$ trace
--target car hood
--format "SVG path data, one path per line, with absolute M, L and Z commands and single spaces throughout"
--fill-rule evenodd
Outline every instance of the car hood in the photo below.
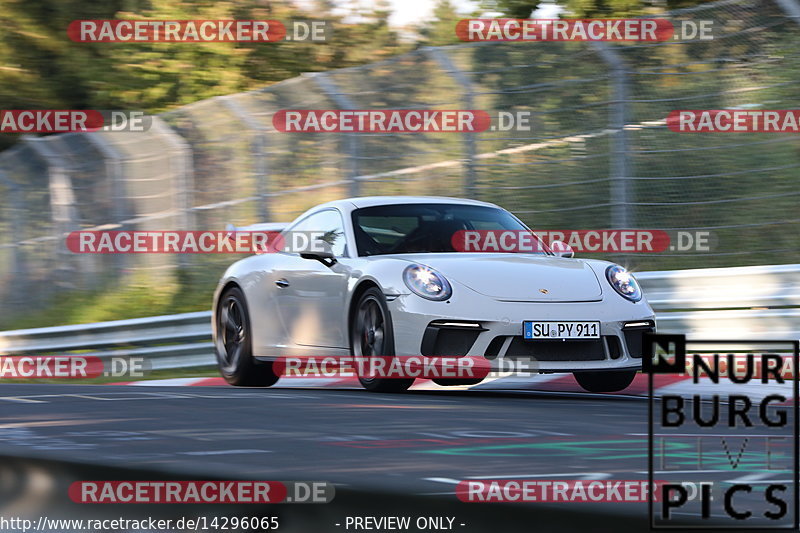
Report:
M 602 299 L 602 288 L 592 268 L 586 263 L 578 259 L 571 259 L 548 256 L 538 256 L 518 254 L 424 254 L 412 261 L 420 263 L 435 269 L 452 281 L 456 281 L 483 295 L 505 301 L 553 302 L 579 302 L 598 301 Z

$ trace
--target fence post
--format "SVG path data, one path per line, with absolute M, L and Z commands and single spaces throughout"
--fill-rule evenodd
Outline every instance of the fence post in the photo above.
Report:
M 118 224 L 130 217 L 126 206 L 124 202 L 125 198 L 125 190 L 122 179 L 123 175 L 121 163 L 122 159 L 122 155 L 107 141 L 101 132 L 94 132 L 83 135 L 87 142 L 93 146 L 102 154 L 107 177 L 111 182 L 111 190 L 113 195 L 111 208 L 113 219 L 113 223 Z
M 628 122 L 627 98 L 628 86 L 628 73 L 626 65 L 618 53 L 610 46 L 603 42 L 598 41 L 591 43 L 603 60 L 609 65 L 612 88 L 612 103 L 609 115 L 609 128 L 612 132 L 612 145 L 610 171 L 610 177 L 611 181 L 609 202 L 612 208 L 611 219 L 612 227 L 616 229 L 626 229 L 632 227 L 632 218 L 629 211 L 630 195 L 629 164 L 627 133 L 625 127 Z
M 189 230 L 194 228 L 194 214 L 192 210 L 192 202 L 194 187 L 194 178 L 193 155 L 191 147 L 188 142 L 171 128 L 159 116 L 152 116 L 152 130 L 167 142 L 175 155 L 170 161 L 171 168 L 173 163 L 177 159 L 174 186 L 176 197 L 175 209 L 182 215 L 178 218 L 178 229 Z
M 466 110 L 470 110 L 474 109 L 474 90 L 472 82 L 468 76 L 455 65 L 447 54 L 442 48 L 432 47 L 427 47 L 423 50 L 441 65 L 445 73 L 449 74 L 463 89 L 463 105 Z M 475 132 L 463 132 L 465 164 L 464 167 L 464 195 L 468 198 L 477 198 L 475 162 L 476 149 L 475 146 Z
M 51 216 L 54 227 L 52 236 L 56 242 L 56 263 L 54 273 L 57 282 L 64 282 L 68 281 L 61 275 L 70 271 L 71 267 L 70 255 L 66 247 L 65 236 L 71 232 L 79 229 L 78 219 L 71 179 L 61 157 L 48 144 L 46 139 L 26 135 L 21 138 L 35 153 L 45 161 L 48 171 L 49 197 Z
M 266 135 L 266 128 L 245 111 L 232 95 L 217 97 L 237 118 L 253 131 L 251 146 L 251 155 L 253 159 L 251 171 L 256 183 L 256 193 L 260 199 L 258 205 L 257 212 L 260 221 L 265 222 L 270 221 L 270 207 L 268 203 L 269 181 L 269 174 L 266 153 L 267 140 Z
M 11 238 L 9 239 L 12 252 L 12 265 L 13 283 L 16 290 L 21 294 L 25 294 L 27 290 L 27 270 L 25 267 L 25 261 L 23 245 L 18 242 L 23 240 L 25 228 L 26 207 L 24 197 L 22 193 L 20 185 L 8 178 L 4 169 L 0 166 L 0 183 L 7 187 L 9 191 L 10 208 L 11 214 L 10 220 Z M 16 240 L 16 244 L 11 244 Z
M 176 167 L 174 174 L 175 178 L 172 183 L 175 198 L 174 209 L 179 213 L 176 224 L 178 230 L 194 230 L 194 213 L 192 209 L 192 201 L 194 189 L 194 179 L 193 152 L 188 142 L 171 128 L 159 116 L 152 116 L 152 130 L 167 142 L 172 149 L 172 155 L 170 159 L 170 168 Z M 178 254 L 177 261 L 179 267 L 186 268 L 191 260 L 184 254 Z
M 344 134 L 347 140 L 346 147 L 349 158 L 349 178 L 350 182 L 349 191 L 349 195 L 352 197 L 358 196 L 360 191 L 360 181 L 357 179 L 360 175 L 359 161 L 361 156 L 361 146 L 359 134 L 355 132 Z M 309 75 L 317 84 L 324 93 L 341 109 L 356 109 L 356 107 L 347 95 L 341 92 L 337 85 L 332 81 L 326 73 L 314 73 Z
M 96 148 L 103 156 L 106 176 L 111 182 L 112 201 L 111 206 L 112 222 L 123 229 L 123 221 L 129 219 L 130 215 L 126 201 L 126 191 L 123 181 L 122 156 L 104 136 L 103 132 L 92 132 L 83 135 L 87 142 Z M 128 254 L 114 254 L 113 260 L 120 273 L 124 273 L 128 262 Z

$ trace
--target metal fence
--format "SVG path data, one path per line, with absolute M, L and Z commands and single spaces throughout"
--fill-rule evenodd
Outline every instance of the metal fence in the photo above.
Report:
M 628 228 L 708 230 L 716 236 L 713 251 L 617 256 L 613 259 L 642 270 L 798 262 L 800 136 L 787 134 L 677 134 L 666 129 L 665 118 L 672 109 L 784 109 L 800 107 L 800 4 L 795 0 L 724 0 L 659 16 L 674 20 L 713 20 L 714 39 L 647 43 L 532 42 L 522 43 L 475 43 L 418 50 L 377 63 L 290 79 L 260 90 L 203 101 L 160 115 L 147 133 L 89 133 L 27 138 L 0 156 L 0 301 L 0 325 L 18 313 L 43 307 L 72 290 L 97 290 L 135 278 L 149 284 L 172 280 L 178 271 L 219 273 L 230 257 L 147 255 L 74 255 L 65 250 L 64 233 L 76 229 L 215 229 L 261 221 L 286 221 L 319 202 L 351 195 L 424 194 L 471 197 L 496 202 L 514 212 L 536 229 Z M 272 128 L 272 116 L 281 109 L 371 109 L 418 108 L 532 112 L 532 131 L 489 131 L 473 134 L 381 134 L 281 133 Z

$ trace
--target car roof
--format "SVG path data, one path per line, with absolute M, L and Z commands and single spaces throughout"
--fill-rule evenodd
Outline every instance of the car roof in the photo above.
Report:
M 326 207 L 337 207 L 341 209 L 349 211 L 354 209 L 385 205 L 430 203 L 472 205 L 486 206 L 491 207 L 499 207 L 493 204 L 476 200 L 450 197 L 428 196 L 370 196 L 368 197 L 356 197 L 338 200 L 319 205 L 315 209 Z
M 417 204 L 428 203 L 450 204 L 457 205 L 470 205 L 490 207 L 501 209 L 499 206 L 491 203 L 475 200 L 449 197 L 427 196 L 371 196 L 367 197 L 355 197 L 331 201 L 317 205 L 309 209 L 300 215 L 291 222 L 292 226 L 301 220 L 312 214 L 325 209 L 336 208 L 346 216 L 351 212 L 359 208 L 387 205 Z

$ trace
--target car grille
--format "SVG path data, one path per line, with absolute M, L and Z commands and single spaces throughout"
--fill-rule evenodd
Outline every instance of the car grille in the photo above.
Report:
M 532 357 L 540 361 L 596 361 L 605 359 L 605 353 L 603 339 L 575 341 L 551 341 L 545 340 L 527 341 L 521 336 L 514 336 L 504 357 L 508 358 L 519 357 Z

